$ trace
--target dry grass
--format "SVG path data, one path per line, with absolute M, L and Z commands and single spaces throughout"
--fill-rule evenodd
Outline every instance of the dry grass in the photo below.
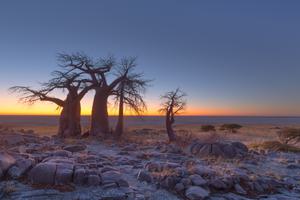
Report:
M 299 142 L 300 142 L 300 129 L 294 128 L 287 128 L 280 130 L 278 133 L 278 138 L 280 141 L 281 142 L 286 144 L 290 143 L 294 143 L 295 144 Z
M 254 143 L 248 146 L 251 148 L 257 149 L 261 149 L 274 151 L 291 152 L 296 152 L 294 153 L 300 152 L 300 148 L 287 144 L 280 143 L 279 141 L 264 141 L 266 142 L 258 143 Z

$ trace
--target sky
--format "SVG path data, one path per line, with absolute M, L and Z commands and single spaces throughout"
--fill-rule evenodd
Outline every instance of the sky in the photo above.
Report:
M 59 114 L 56 106 L 50 103 L 40 103 L 30 106 L 19 103 L 17 95 L 8 93 L 8 88 L 15 85 L 27 85 L 37 89 L 39 83 L 48 80 L 51 72 L 58 69 L 56 59 L 58 53 L 84 52 L 93 57 L 102 57 L 112 54 L 119 58 L 126 56 L 138 56 L 138 71 L 144 72 L 146 78 L 153 80 L 145 96 L 148 107 L 147 114 L 157 114 L 160 102 L 159 96 L 166 92 L 179 87 L 188 94 L 186 115 L 226 115 L 281 116 L 300 116 L 300 2 L 295 0 L 284 1 L 270 0 L 222 1 L 210 0 L 204 1 L 192 0 L 188 1 L 178 0 L 153 0 L 149 1 L 139 0 L 44 0 L 28 0 L 24 1 L 10 0 L 1 0 L 0 5 L 0 114 Z M 90 114 L 93 97 L 92 90 L 82 101 L 82 114 Z M 59 92 L 55 94 L 64 99 L 65 94 Z M 110 108 L 110 114 L 115 114 L 117 110 Z

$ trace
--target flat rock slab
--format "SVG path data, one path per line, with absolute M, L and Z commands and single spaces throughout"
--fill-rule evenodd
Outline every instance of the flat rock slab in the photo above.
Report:
M 0 169 L 2 173 L 3 171 L 3 173 L 7 171 L 10 167 L 16 163 L 16 159 L 10 155 L 6 153 L 0 153 Z
M 246 155 L 248 152 L 248 147 L 243 144 L 239 142 L 225 143 L 218 143 L 220 142 L 212 143 L 204 143 L 196 141 L 194 143 L 189 146 L 189 153 L 199 157 L 212 157 L 231 158 L 240 157 Z

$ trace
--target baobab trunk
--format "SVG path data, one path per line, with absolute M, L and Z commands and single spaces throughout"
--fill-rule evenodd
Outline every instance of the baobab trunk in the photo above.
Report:
M 64 137 L 77 136 L 81 134 L 80 114 L 80 102 L 74 94 L 72 96 L 70 93 L 64 103 L 64 105 L 62 109 L 59 121 L 59 128 L 58 135 L 62 137 Z
M 124 97 L 123 90 L 120 95 L 119 106 L 119 110 L 118 121 L 116 127 L 115 134 L 116 132 L 116 137 L 118 137 L 118 138 L 123 134 L 124 120 Z
M 69 111 L 69 123 L 68 132 L 69 132 L 71 136 L 79 136 L 81 133 L 80 115 L 81 107 L 80 105 L 80 101 L 76 99 L 72 102 L 71 103 Z
M 107 134 L 109 131 L 109 126 L 108 115 L 107 106 L 108 96 L 109 96 L 107 91 L 103 89 L 96 89 L 96 92 L 94 97 L 92 109 L 91 124 L 91 128 L 90 133 L 95 136 L 101 134 L 99 133 Z
M 170 142 L 172 142 L 176 140 L 176 136 L 172 127 L 173 123 L 174 123 L 174 119 L 173 115 L 169 112 L 167 112 L 166 119 L 166 126 L 168 137 Z

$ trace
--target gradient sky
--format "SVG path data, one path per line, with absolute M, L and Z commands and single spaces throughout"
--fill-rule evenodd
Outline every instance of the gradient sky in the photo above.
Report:
M 45 103 L 29 107 L 18 103 L 16 95 L 9 94 L 7 89 L 14 85 L 28 85 L 37 86 L 38 82 L 47 80 L 51 71 L 57 69 L 56 56 L 57 52 L 71 52 L 82 51 L 94 57 L 105 56 L 113 53 L 116 57 L 138 56 L 139 71 L 143 71 L 147 77 L 154 80 L 146 95 L 149 108 L 148 114 L 156 114 L 159 103 L 159 96 L 166 91 L 180 87 L 188 94 L 188 108 L 185 114 L 214 115 L 286 115 L 300 116 L 300 1 L 253 0 L 243 1 L 219 1 L 209 0 L 205 1 L 153 0 L 149 1 L 137 0 L 110 0 L 104 1 L 80 0 L 28 0 L 24 1 L 2 0 L 0 6 L 0 114 L 58 114 L 54 105 Z M 89 114 L 93 95 L 91 91 L 82 102 L 83 114 Z

